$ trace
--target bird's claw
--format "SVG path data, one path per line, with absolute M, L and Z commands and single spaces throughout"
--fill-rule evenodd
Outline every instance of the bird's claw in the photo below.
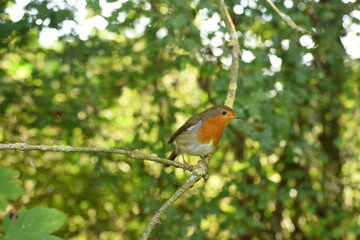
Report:
M 205 158 L 201 158 L 198 162 L 198 164 L 200 167 L 208 169 L 208 162 Z
M 202 158 L 198 161 L 198 165 L 204 172 L 205 170 L 205 175 L 204 173 L 203 177 L 205 181 L 209 178 L 208 173 L 208 162 L 206 158 Z

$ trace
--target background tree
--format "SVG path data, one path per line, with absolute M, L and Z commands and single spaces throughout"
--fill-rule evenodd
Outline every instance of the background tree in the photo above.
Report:
M 359 217 L 360 210 L 359 171 L 359 84 L 359 5 L 354 1 L 275 1 L 276 6 L 305 31 L 298 31 L 287 24 L 267 1 L 225 1 L 237 29 L 242 51 L 237 96 L 233 107 L 244 118 L 240 124 L 232 123 L 211 162 L 209 180 L 205 183 L 201 181 L 183 198 L 170 208 L 153 234 L 154 239 L 354 239 L 360 234 Z M 231 51 L 226 45 L 230 38 L 220 18 L 216 1 L 1 1 L 0 14 L 1 27 L 0 36 L 0 139 L 1 143 L 24 142 L 32 144 L 114 147 L 145 152 L 166 157 L 174 147 L 166 144 L 173 131 L 190 116 L 216 103 L 221 104 L 226 97 Z M 47 206 L 61 210 L 68 215 L 68 222 L 56 235 L 68 239 L 131 239 L 140 237 L 151 216 L 189 175 L 179 169 L 164 169 L 156 163 L 131 160 L 125 156 L 101 153 L 1 152 L 1 167 L 10 167 L 18 172 L 19 182 L 25 189 L 21 201 L 22 207 Z

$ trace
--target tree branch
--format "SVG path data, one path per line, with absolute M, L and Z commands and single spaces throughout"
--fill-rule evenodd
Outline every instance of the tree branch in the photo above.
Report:
M 205 164 L 206 165 L 199 164 L 197 168 L 193 170 L 192 174 L 186 182 L 169 198 L 155 214 L 150 221 L 143 234 L 140 240 L 147 240 L 149 237 L 154 227 L 158 224 L 160 224 L 160 219 L 168 207 L 169 207 L 179 198 L 189 189 L 205 175 L 207 174 L 207 165 Z
M 231 72 L 231 76 L 228 89 L 227 97 L 225 101 L 225 105 L 232 107 L 234 102 L 236 93 L 237 85 L 237 81 L 239 69 L 239 56 L 241 52 L 240 45 L 235 27 L 230 15 L 224 2 L 224 0 L 217 0 L 220 9 L 220 13 L 225 23 L 228 32 L 230 36 L 230 42 L 229 44 L 232 48 L 232 57 Z
M 194 165 L 187 166 L 179 162 L 170 160 L 169 159 L 161 158 L 147 154 L 142 153 L 136 150 L 132 151 L 120 149 L 110 148 L 102 148 L 80 147 L 75 147 L 63 145 L 55 145 L 51 146 L 43 145 L 32 145 L 25 143 L 14 143 L 10 144 L 0 144 L 0 150 L 5 150 L 28 151 L 35 150 L 42 151 L 65 152 L 91 152 L 112 153 L 125 155 L 131 159 L 142 160 L 147 160 L 156 162 L 168 165 L 186 170 L 191 171 L 195 169 Z
M 293 29 L 297 31 L 302 33 L 306 33 L 308 31 L 302 27 L 298 26 L 289 16 L 280 11 L 274 3 L 270 0 L 266 0 L 269 4 L 281 18 L 283 21 Z

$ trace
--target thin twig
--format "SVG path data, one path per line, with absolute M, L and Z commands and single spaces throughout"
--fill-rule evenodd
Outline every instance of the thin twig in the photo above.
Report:
M 158 224 L 160 224 L 160 219 L 168 207 L 169 207 L 179 198 L 198 181 L 206 174 L 207 174 L 207 167 L 203 167 L 202 165 L 198 165 L 200 166 L 198 169 L 194 170 L 192 174 L 186 182 L 169 198 L 155 214 L 150 221 L 143 234 L 140 240 L 147 240 L 149 237 L 154 227 Z
M 307 30 L 302 27 L 297 25 L 289 16 L 280 11 L 274 3 L 270 0 L 266 0 L 269 4 L 282 19 L 288 25 L 292 28 L 299 32 L 304 33 L 308 32 L 307 31 Z
M 64 145 L 55 145 L 51 146 L 43 145 L 32 145 L 25 143 L 13 143 L 9 144 L 0 144 L 0 150 L 7 150 L 26 151 L 35 150 L 42 151 L 65 152 L 91 152 L 112 153 L 125 155 L 132 159 L 143 160 L 147 160 L 165 164 L 178 168 L 184 169 L 190 171 L 191 171 L 196 167 L 193 165 L 186 166 L 180 162 L 169 160 L 170 159 L 161 158 L 147 154 L 142 153 L 136 150 L 132 151 L 120 149 L 110 148 L 103 148 L 81 147 L 75 147 Z
M 225 105 L 232 107 L 234 102 L 236 93 L 237 85 L 237 81 L 239 69 L 239 56 L 241 52 L 240 45 L 235 27 L 230 15 L 224 2 L 224 0 L 217 0 L 220 9 L 220 13 L 225 23 L 228 32 L 230 36 L 230 42 L 229 44 L 232 48 L 232 57 L 231 72 L 231 76 L 228 89 L 227 97 L 225 101 Z

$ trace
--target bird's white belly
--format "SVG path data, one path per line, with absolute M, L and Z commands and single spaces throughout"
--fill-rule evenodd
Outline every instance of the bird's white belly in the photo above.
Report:
M 196 139 L 192 137 L 191 138 L 184 136 L 178 136 L 175 141 L 176 147 L 178 153 L 184 153 L 189 155 L 198 156 L 204 156 L 210 152 L 214 149 L 212 142 L 212 140 L 207 143 L 201 143 Z

